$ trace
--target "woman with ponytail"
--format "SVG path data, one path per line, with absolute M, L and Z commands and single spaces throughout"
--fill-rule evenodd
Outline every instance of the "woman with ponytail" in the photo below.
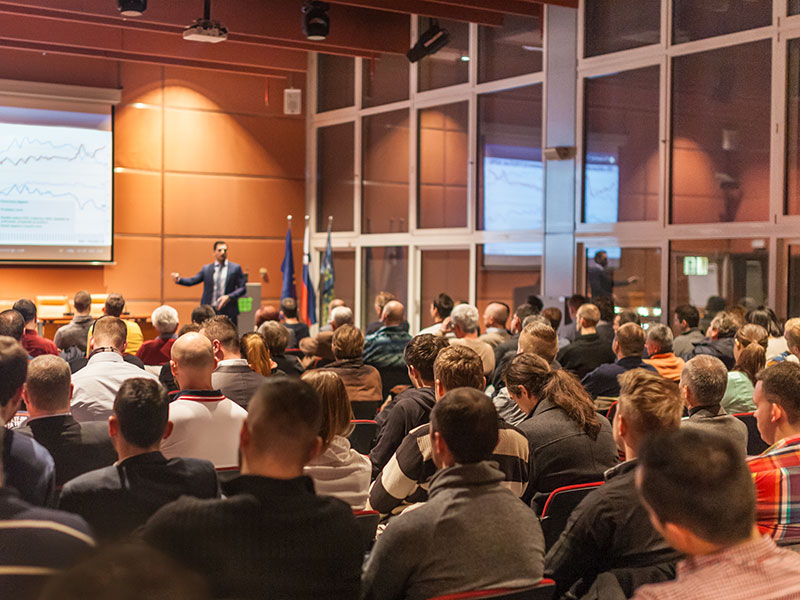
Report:
M 753 397 L 756 373 L 766 366 L 766 354 L 769 338 L 769 333 L 764 327 L 750 323 L 740 328 L 735 335 L 734 350 L 735 366 L 728 374 L 728 383 L 721 404 L 724 409 L 730 414 L 746 412 L 753 412 L 755 408 Z
M 539 513 L 548 494 L 558 487 L 602 480 L 603 472 L 618 463 L 618 453 L 609 421 L 597 413 L 591 398 L 575 377 L 562 370 L 552 370 L 545 360 L 533 354 L 521 353 L 514 358 L 504 372 L 504 379 L 510 395 L 527 417 L 517 426 L 531 442 L 533 462 L 526 500 L 533 500 L 532 505 Z

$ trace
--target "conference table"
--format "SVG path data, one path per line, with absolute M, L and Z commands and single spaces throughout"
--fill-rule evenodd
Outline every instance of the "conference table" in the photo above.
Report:
M 51 340 L 53 339 L 58 328 L 72 321 L 72 315 L 64 315 L 60 317 L 39 318 L 40 328 L 40 335 Z M 159 334 L 152 324 L 150 319 L 150 315 L 137 315 L 123 314 L 122 319 L 135 321 L 141 328 L 144 340 L 148 340 L 155 339 Z

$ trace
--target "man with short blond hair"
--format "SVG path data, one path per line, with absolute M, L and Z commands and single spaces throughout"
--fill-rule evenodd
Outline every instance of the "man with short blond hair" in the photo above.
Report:
M 400 512 L 409 504 L 426 501 L 430 480 L 437 470 L 431 455 L 430 424 L 426 423 L 410 431 L 376 479 L 371 488 L 368 506 L 385 514 Z M 482 362 L 475 352 L 465 346 L 450 346 L 439 351 L 434 362 L 434 389 L 437 402 L 450 390 L 461 387 L 469 387 L 483 392 L 485 385 Z M 491 459 L 499 463 L 504 473 L 504 484 L 518 497 L 522 497 L 527 487 L 530 465 L 530 447 L 526 437 L 517 429 L 498 418 L 500 430 L 500 438 Z
M 651 525 L 647 511 L 636 494 L 635 479 L 638 449 L 654 434 L 677 429 L 680 424 L 682 405 L 676 385 L 653 372 L 638 368 L 620 374 L 620 398 L 613 424 L 614 436 L 619 449 L 625 454 L 626 461 L 606 471 L 604 485 L 591 492 L 574 510 L 566 528 L 545 558 L 545 576 L 555 579 L 559 598 L 568 592 L 578 597 L 584 596 L 600 574 L 612 572 L 627 598 L 631 597 L 638 585 L 668 580 L 674 576 L 675 563 L 680 556 Z
M 578 331 L 578 335 L 571 343 L 560 350 L 557 356 L 558 361 L 564 369 L 574 373 L 581 379 L 602 364 L 613 363 L 617 358 L 609 344 L 597 334 L 597 325 L 601 317 L 599 309 L 594 304 L 583 304 L 576 311 L 576 324 Z
M 791 318 L 786 321 L 784 328 L 784 335 L 789 351 L 794 359 L 800 359 L 800 318 Z M 788 357 L 787 360 L 791 360 Z
M 122 318 L 126 303 L 124 297 L 118 293 L 110 293 L 107 297 L 102 310 L 104 315 L 116 317 L 121 319 L 127 328 L 125 353 L 135 355 L 144 341 L 143 335 L 140 327 L 135 321 Z M 93 325 L 89 327 L 88 337 L 91 338 L 93 329 Z
M 581 381 L 584 387 L 593 399 L 598 397 L 613 398 L 619 395 L 619 386 L 618 375 L 632 369 L 643 368 L 655 373 L 656 369 L 642 361 L 642 354 L 645 344 L 645 334 L 641 327 L 634 323 L 626 323 L 620 327 L 615 334 L 612 344 L 612 349 L 617 358 L 614 363 L 601 365 L 585 376 Z

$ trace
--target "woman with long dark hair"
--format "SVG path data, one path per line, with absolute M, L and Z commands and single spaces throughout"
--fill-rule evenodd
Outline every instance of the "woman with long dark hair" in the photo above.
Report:
M 562 486 L 602 480 L 603 472 L 618 463 L 618 453 L 609 421 L 597 413 L 591 398 L 574 376 L 562 370 L 552 370 L 545 360 L 536 355 L 523 353 L 516 356 L 505 370 L 504 377 L 509 393 L 527 417 L 517 426 L 531 441 L 533 462 L 527 500 L 532 496 L 534 508 L 540 510 L 547 494 Z

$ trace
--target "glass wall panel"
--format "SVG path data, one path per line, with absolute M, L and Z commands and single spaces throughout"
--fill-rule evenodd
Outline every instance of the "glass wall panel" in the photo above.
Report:
M 788 87 L 786 133 L 787 138 L 786 159 L 786 196 L 785 203 L 786 213 L 792 215 L 800 214 L 800 39 L 789 40 L 788 49 Z
M 378 315 L 374 305 L 375 296 L 382 291 L 388 292 L 405 305 L 407 304 L 408 273 L 407 258 L 408 248 L 404 246 L 394 247 L 374 247 L 362 249 L 363 271 L 364 276 L 362 287 L 362 323 L 365 328 L 368 324 L 379 320 L 380 315 Z
M 355 100 L 355 65 L 354 58 L 334 55 L 318 54 L 317 63 L 318 74 L 317 79 L 317 112 L 322 112 L 352 106 Z
M 584 56 L 589 57 L 660 43 L 661 0 L 585 0 L 585 33 Z
M 674 241 L 670 245 L 670 283 L 669 296 L 671 309 L 683 303 L 693 304 L 703 313 L 710 298 L 721 297 L 729 307 L 745 302 L 757 305 L 767 304 L 769 256 L 767 248 L 768 240 L 764 238 L 750 239 L 730 239 Z
M 543 67 L 543 39 L 542 20 L 537 18 L 509 15 L 504 15 L 503 27 L 480 26 L 478 30 L 478 77 L 480 82 L 491 81 L 541 71 Z
M 347 306 L 354 310 L 355 304 L 355 250 L 341 250 L 333 249 L 333 256 L 334 278 L 334 298 L 343 300 Z M 327 307 L 320 306 L 320 325 L 327 323 L 329 315 Z M 320 253 L 320 265 L 324 259 L 324 251 Z
M 639 314 L 642 322 L 659 322 L 662 313 L 661 300 L 661 248 L 625 248 L 604 246 L 604 247 L 586 247 L 586 285 L 585 294 L 593 299 L 604 297 L 612 297 L 617 312 L 624 310 L 634 310 Z
M 439 26 L 448 31 L 450 38 L 449 43 L 435 54 L 425 57 L 417 63 L 418 67 L 418 91 L 425 91 L 467 82 L 469 69 L 469 24 L 464 22 L 445 20 L 438 20 Z M 419 33 L 424 32 L 429 28 L 433 20 L 426 17 L 419 17 Z
M 354 226 L 353 204 L 354 192 L 354 123 L 350 122 L 317 129 L 317 231 L 327 231 L 329 215 L 333 217 L 331 231 L 352 231 Z
M 481 315 L 490 302 L 503 302 L 509 306 L 512 312 L 515 307 L 527 301 L 528 296 L 541 294 L 542 256 L 543 242 L 525 242 L 523 243 L 491 243 L 477 246 L 477 306 Z
M 468 132 L 468 102 L 452 104 L 419 110 L 418 187 L 418 228 L 466 227 L 467 223 Z
M 542 85 L 534 85 L 478 96 L 478 109 L 477 221 L 479 229 L 492 230 L 522 230 L 539 229 L 543 227 L 544 179 L 542 157 Z
M 789 0 L 788 5 L 788 14 L 793 15 L 800 14 L 800 0 Z
M 404 55 L 382 54 L 375 58 L 362 60 L 362 104 L 365 108 L 409 99 L 409 61 Z
M 469 302 L 469 250 L 425 250 L 421 252 L 421 296 L 419 300 L 419 329 L 431 326 L 434 322 L 431 313 L 432 302 L 441 293 L 446 293 L 456 302 Z
M 671 221 L 677 224 L 767 220 L 769 212 L 770 156 L 771 39 L 737 46 L 677 57 L 673 61 L 672 126 Z
M 363 140 L 362 205 L 362 233 L 371 233 L 408 232 L 409 207 L 409 114 L 407 109 L 364 117 L 362 134 Z
M 673 0 L 673 43 L 676 44 L 770 25 L 772 21 L 772 0 Z
M 659 149 L 660 67 L 654 66 L 585 80 L 584 127 L 583 223 L 608 223 L 628 221 L 650 221 L 658 219 L 659 183 Z
M 800 245 L 792 244 L 788 248 L 788 252 L 787 313 L 787 317 L 800 317 Z

